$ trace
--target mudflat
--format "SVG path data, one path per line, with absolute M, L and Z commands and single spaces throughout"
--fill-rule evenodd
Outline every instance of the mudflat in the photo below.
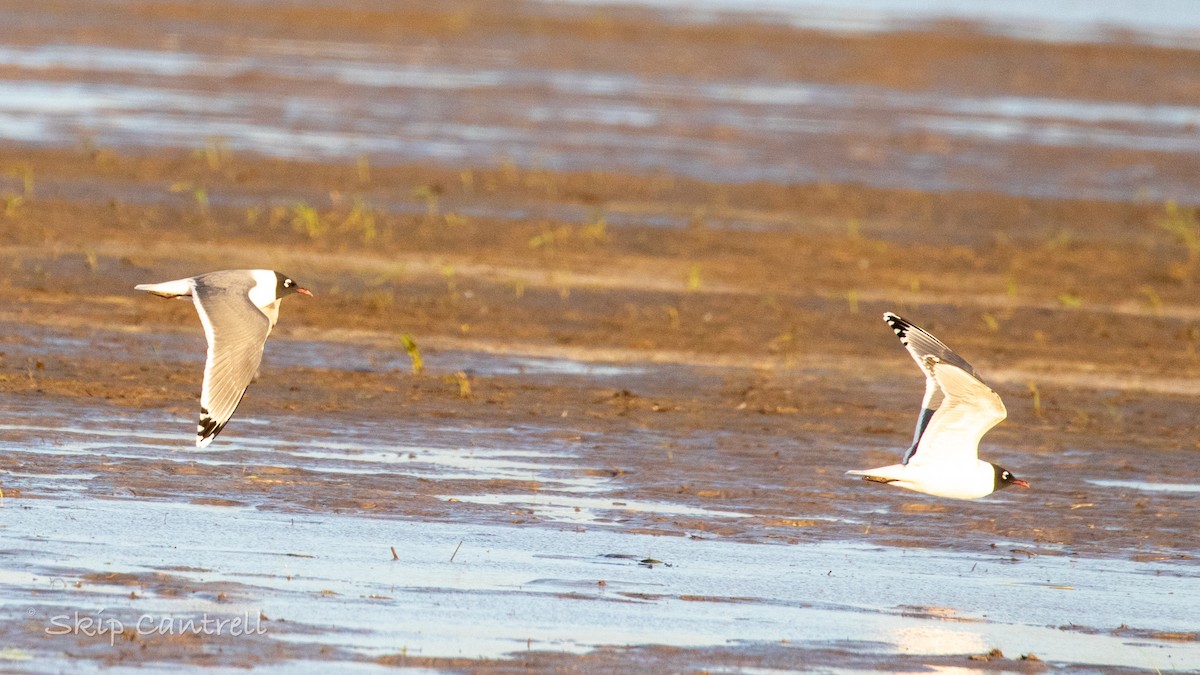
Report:
M 84 31 L 90 9 L 49 2 L 6 9 L 26 30 L 6 38 L 5 86 L 22 91 L 134 92 L 141 104 L 106 113 L 129 124 L 43 115 L 45 136 L 0 144 L 0 489 L 1 661 L 17 670 L 183 665 L 298 669 L 419 667 L 467 672 L 770 669 L 1188 670 L 1200 667 L 1196 614 L 1200 344 L 1196 200 L 1186 193 L 1200 153 L 1137 142 L 1169 122 L 1113 114 L 1112 100 L 1141 111 L 1200 106 L 1200 52 L 1117 42 L 1084 45 L 1014 40 L 955 24 L 866 36 L 816 32 L 767 22 L 687 23 L 648 10 L 463 2 L 354 5 L 354 11 L 237 3 L 125 3 Z M 1033 484 L 974 502 L 949 502 L 846 478 L 843 471 L 894 462 L 911 439 L 923 378 L 880 317 L 892 310 L 930 330 L 971 362 L 1006 402 L 1010 418 L 986 436 L 979 452 Z M 317 296 L 287 298 L 259 375 L 231 423 L 209 449 L 192 448 L 205 344 L 193 306 L 133 292 L 133 285 L 241 266 L 282 270 Z M 1096 107 L 1077 144 L 955 134 L 948 109 L 998 97 Z M 443 114 L 460 135 L 454 145 L 426 120 L 410 121 L 423 146 L 373 146 L 353 120 Z M 171 107 L 159 90 L 247 108 L 237 121 Z M 542 155 L 482 154 L 481 137 L 531 139 Z M 295 138 L 270 103 L 301 88 L 316 101 L 296 108 Z M 945 123 L 882 132 L 897 108 Z M 834 94 L 850 96 L 840 116 L 855 122 L 796 135 L 795 125 L 838 119 Z M 804 82 L 812 98 L 778 99 L 786 82 Z M 428 91 L 403 78 L 443 77 Z

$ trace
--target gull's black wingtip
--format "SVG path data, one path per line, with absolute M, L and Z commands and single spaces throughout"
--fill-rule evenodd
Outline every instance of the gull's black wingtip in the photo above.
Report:
M 202 408 L 202 412 L 197 429 L 197 436 L 196 443 L 197 447 L 207 447 L 223 429 L 225 424 L 219 423 L 207 413 L 209 412 Z
M 897 336 L 903 339 L 910 328 L 912 328 L 914 324 L 891 312 L 885 312 L 883 316 L 885 321 Z

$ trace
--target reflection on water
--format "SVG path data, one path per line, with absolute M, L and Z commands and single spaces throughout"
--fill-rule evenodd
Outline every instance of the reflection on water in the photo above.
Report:
M 887 638 L 901 653 L 924 654 L 979 654 L 988 652 L 992 647 L 987 644 L 981 632 L 971 628 L 946 628 L 935 626 L 912 626 L 895 629 Z

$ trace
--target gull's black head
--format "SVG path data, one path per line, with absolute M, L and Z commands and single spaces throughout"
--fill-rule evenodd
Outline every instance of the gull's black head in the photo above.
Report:
M 994 471 L 994 492 L 1014 485 L 1026 488 L 1030 487 L 1026 481 L 1016 478 L 1012 473 L 1000 466 L 992 464 Z
M 281 298 L 292 293 L 298 293 L 312 297 L 312 293 L 308 290 L 300 286 L 292 279 L 276 271 L 275 273 L 277 279 L 276 298 Z

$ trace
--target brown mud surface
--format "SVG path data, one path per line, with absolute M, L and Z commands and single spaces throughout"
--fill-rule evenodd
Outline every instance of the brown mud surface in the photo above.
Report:
M 107 147 L 90 142 L 0 145 L 0 396 L 4 409 L 0 514 L 72 500 L 96 500 L 115 512 L 140 504 L 303 521 L 331 517 L 434 526 L 452 548 L 456 527 L 615 533 L 687 542 L 729 542 L 774 551 L 847 543 L 923 555 L 993 556 L 1017 567 L 1052 558 L 1121 566 L 1127 575 L 1166 577 L 1148 593 L 1196 594 L 1200 305 L 1196 207 L 1153 200 L 1031 196 L 1004 189 L 941 191 L 832 182 L 725 182 L 670 171 L 558 170 L 500 162 L 294 160 L 241 152 L 200 138 L 192 148 Z M 126 30 L 106 20 L 75 40 L 150 49 L 161 39 L 145 26 L 200 24 L 236 51 L 242 40 L 274 38 L 436 45 L 437 59 L 504 51 L 525 66 L 586 64 L 589 69 L 655 76 L 761 77 L 893 88 L 1200 105 L 1200 52 L 1127 45 L 1028 43 L 945 25 L 929 32 L 839 36 L 772 24 L 675 24 L 648 10 L 549 10 L 540 5 L 459 2 L 369 6 L 353 12 L 235 3 L 136 3 L 124 8 L 145 21 Z M 486 672 L 649 670 L 945 669 L 1040 671 L 1045 662 L 985 656 L 993 643 L 926 651 L 778 637 L 715 643 L 630 638 L 536 645 L 517 655 L 489 645 L 464 654 L 357 643 L 355 629 L 319 620 L 271 624 L 288 639 L 172 635 L 46 636 L 44 616 L 72 601 L 32 599 L 27 620 L 0 622 L 0 656 L 16 668 L 55 670 L 69 663 L 316 668 L 326 663 Z M 1009 418 L 985 437 L 980 453 L 1033 483 L 978 502 L 954 503 L 848 480 L 843 471 L 892 462 L 908 443 L 923 382 L 879 315 L 893 310 L 932 331 L 970 360 L 1007 403 Z M 313 290 L 315 298 L 288 298 L 256 382 L 210 453 L 190 449 L 205 344 L 193 306 L 136 293 L 132 285 L 238 266 L 276 268 Z M 76 563 L 27 563 L 18 549 L 0 552 L 7 570 L 64 579 L 84 597 L 131 597 L 118 613 L 127 628 L 149 605 L 182 597 L 237 614 L 262 612 L 263 591 L 219 564 L 103 571 Z M 1109 672 L 1196 667 L 1197 624 L 1132 625 L 1117 607 L 1095 606 L 1092 625 L 1051 618 L 1036 624 L 1067 635 L 1151 644 L 1166 660 L 1058 658 L 1048 667 Z M 774 607 L 768 592 L 724 596 L 612 586 L 620 602 Z M 1125 149 L 1100 152 L 1109 165 L 1150 164 L 1163 176 L 1200 176 L 1200 155 Z M 63 38 L 55 23 L 30 21 L 7 44 L 31 47 Z M 559 604 L 616 603 L 589 586 L 553 586 Z M 1043 169 L 1080 160 L 1024 145 L 1010 152 Z M 267 91 L 296 84 L 195 77 L 193 90 L 246 86 Z M 948 622 L 935 602 L 912 610 L 882 599 L 889 616 Z M 918 135 L 891 140 L 954 155 L 959 140 Z M 91 7 L 41 2 L 10 13 L 59 17 Z M 313 539 L 294 549 L 298 566 L 335 553 Z M 400 336 L 414 340 L 427 369 L 416 374 Z M 12 577 L 13 593 L 50 593 L 37 582 Z M 989 609 L 967 601 L 957 609 L 984 623 Z M 308 591 L 326 605 L 345 593 L 317 586 Z M 51 69 L 37 78 L 71 80 L 73 72 Z M 364 590 L 362 602 L 404 603 Z M 31 77 L 9 65 L 5 79 Z
M 787 233 L 683 231 L 626 225 L 590 242 L 572 222 L 489 221 L 449 227 L 441 217 L 379 217 L 379 235 L 368 245 L 336 227 L 314 239 L 297 234 L 289 221 L 248 227 L 217 207 L 204 216 L 181 209 L 113 205 L 119 213 L 87 219 L 88 206 L 37 198 L 8 218 L 4 255 L 7 340 L 5 386 L 13 395 L 76 397 L 185 412 L 196 396 L 198 363 L 204 342 L 191 303 L 159 301 L 130 292 L 133 284 L 213 268 L 262 266 L 285 270 L 318 293 L 316 300 L 290 299 L 268 349 L 267 376 L 255 384 L 241 410 L 295 411 L 308 418 L 425 416 L 494 425 L 575 415 L 570 428 L 605 440 L 587 451 L 599 466 L 643 477 L 630 490 L 700 491 L 726 505 L 778 500 L 777 510 L 810 496 L 813 506 L 826 502 L 847 460 L 817 440 L 840 434 L 867 435 L 879 449 L 851 464 L 885 461 L 902 442 L 920 393 L 920 377 L 879 318 L 884 309 L 914 317 L 971 359 L 1008 403 L 1010 418 L 987 437 L 1022 466 L 1038 460 L 1062 467 L 1064 450 L 1108 448 L 1110 461 L 1086 467 L 1088 479 L 1148 479 L 1179 474 L 1200 440 L 1193 422 L 1200 330 L 1183 300 L 1188 284 L 1163 277 L 1179 253 L 1147 231 L 1138 244 L 947 246 L 905 244 L 859 235 L 837 237 L 790 228 Z M 695 367 L 673 378 L 632 374 L 589 380 L 543 374 L 476 374 L 449 354 L 460 351 L 633 364 L 645 362 Z M 1033 474 L 1040 488 L 1023 500 L 1057 493 L 1063 513 L 1047 542 L 1089 546 L 1096 513 L 1069 511 L 1087 485 Z M 654 455 L 631 452 L 628 435 L 639 433 L 737 436 L 736 447 L 700 447 L 683 468 Z M 1165 546 L 1186 542 L 1188 513 L 1153 513 L 1157 527 L 1126 532 L 1130 545 Z M 234 158 L 227 172 L 252 172 L 268 191 L 293 175 L 310 177 L 316 167 Z M 621 177 L 538 176 L 563 193 L 575 182 L 605 204 L 604 186 Z M 77 170 L 86 157 L 23 151 L 21 161 L 48 177 L 65 161 Z M 277 362 L 297 340 L 316 341 L 325 368 Z M 112 157 L 97 174 L 141 175 L 163 160 Z M 375 189 L 409 192 L 419 169 L 374 172 Z M 435 374 L 411 375 L 399 335 L 412 335 Z M 1046 521 L 1044 513 L 1009 511 L 998 525 L 1009 536 Z M 352 347 L 389 366 L 345 372 L 336 352 Z M 176 171 L 141 180 L 170 183 L 202 169 L 203 160 L 179 155 Z M 517 200 L 526 191 L 485 170 L 473 170 L 504 199 Z M 1054 298 L 1056 277 L 1081 290 L 1079 307 Z M 1114 525 L 1145 507 L 1114 494 Z M 77 340 L 80 348 L 57 353 L 41 347 L 52 335 Z M 546 252 L 528 244 L 542 232 L 561 232 L 562 242 Z M 155 356 L 162 335 L 178 335 L 180 354 Z M 690 208 L 702 208 L 710 186 L 694 185 Z M 94 354 L 85 343 L 102 330 L 107 349 Z M 800 494 L 765 488 L 763 480 L 794 487 Z M 1149 305 L 1144 288 L 1155 288 L 1161 303 Z M 462 367 L 468 395 L 453 374 Z M 880 496 L 869 489 L 856 491 L 870 501 Z M 1122 264 L 1097 264 L 1105 255 Z

